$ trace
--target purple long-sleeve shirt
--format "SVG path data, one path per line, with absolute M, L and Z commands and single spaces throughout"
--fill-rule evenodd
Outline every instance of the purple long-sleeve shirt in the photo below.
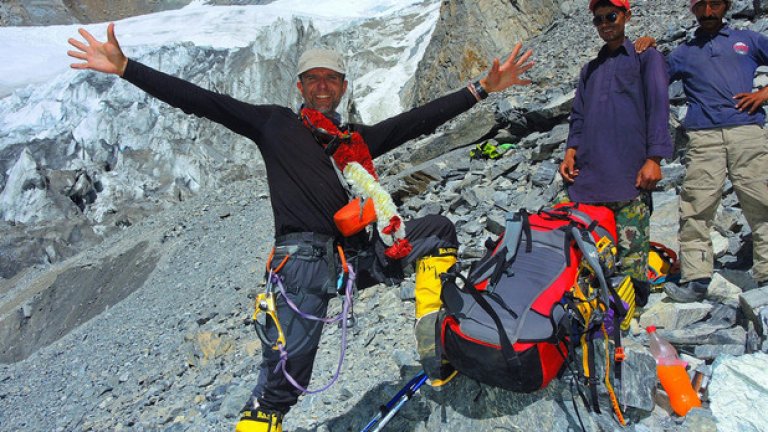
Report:
M 668 129 L 669 113 L 668 88 L 668 78 L 665 60 L 659 52 L 652 48 L 638 55 L 629 39 L 618 49 L 611 53 L 605 45 L 595 58 L 583 67 L 572 108 L 570 119 L 570 127 L 567 148 L 576 148 L 576 166 L 580 173 L 569 187 L 569 196 L 573 201 L 589 203 L 629 201 L 641 192 L 635 186 L 637 174 L 647 159 L 653 157 L 670 158 L 674 150 Z
M 733 29 L 725 25 L 715 35 L 698 30 L 694 38 L 678 46 L 668 57 L 670 81 L 682 80 L 685 93 L 688 98 L 688 109 L 684 124 L 687 130 L 697 130 L 756 124 L 762 126 L 765 122 L 765 113 L 762 107 L 752 114 L 747 111 L 739 111 L 733 98 L 737 93 L 751 93 L 753 89 L 753 81 L 757 67 L 768 64 L 768 37 L 754 31 Z

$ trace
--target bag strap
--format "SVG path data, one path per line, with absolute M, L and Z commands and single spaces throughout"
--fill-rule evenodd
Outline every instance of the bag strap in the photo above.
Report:
M 478 281 L 489 280 L 487 291 L 492 292 L 494 287 L 500 279 L 502 274 L 515 259 L 523 232 L 526 232 L 526 252 L 531 252 L 532 248 L 532 243 L 530 223 L 528 218 L 528 214 L 524 209 L 514 213 L 508 212 L 505 217 L 505 230 L 501 242 L 497 247 L 494 254 L 486 261 L 470 271 L 469 279 Z
M 501 351 L 508 367 L 521 367 L 522 365 L 518 355 L 512 348 L 513 342 L 509 338 L 499 317 L 488 302 L 474 286 L 461 274 L 457 272 L 457 276 L 464 282 L 465 291 L 469 293 L 481 308 L 490 316 L 497 328 Z
M 588 232 L 575 226 L 571 226 L 571 233 L 579 249 L 581 250 L 583 257 L 592 270 L 598 280 L 603 298 L 607 300 L 611 298 L 609 290 L 609 285 L 607 282 L 600 263 L 597 248 Z M 619 306 L 623 308 L 623 304 Z
M 586 364 L 588 377 L 587 378 L 588 387 L 590 391 L 592 410 L 597 414 L 601 414 L 598 397 L 597 388 L 597 383 L 595 359 L 595 353 L 594 344 L 589 339 L 589 334 L 585 333 L 582 337 L 582 355 L 586 355 L 588 356 Z
M 502 244 L 502 248 L 506 248 L 505 264 L 511 262 L 515 258 L 521 237 L 524 223 L 523 220 L 528 221 L 524 210 L 516 213 L 506 213 L 505 230 L 504 239 Z M 530 243 L 530 236 L 528 236 L 528 243 Z

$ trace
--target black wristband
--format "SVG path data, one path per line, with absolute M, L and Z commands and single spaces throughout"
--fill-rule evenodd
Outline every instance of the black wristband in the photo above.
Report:
M 477 94 L 481 99 L 485 99 L 489 96 L 488 92 L 484 89 L 480 82 L 481 81 L 476 81 L 472 84 L 474 89 Z

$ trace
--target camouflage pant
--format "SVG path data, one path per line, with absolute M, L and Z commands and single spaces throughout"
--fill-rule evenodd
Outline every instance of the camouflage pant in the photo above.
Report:
M 592 203 L 587 204 L 604 206 L 611 209 L 614 213 L 617 226 L 617 247 L 618 251 L 617 260 L 620 264 L 621 273 L 629 276 L 636 281 L 647 282 L 647 266 L 650 243 L 650 231 L 651 197 L 649 192 L 643 192 L 633 200 L 620 202 Z M 567 190 L 563 190 L 555 199 L 556 203 L 566 202 L 570 201 L 567 194 Z

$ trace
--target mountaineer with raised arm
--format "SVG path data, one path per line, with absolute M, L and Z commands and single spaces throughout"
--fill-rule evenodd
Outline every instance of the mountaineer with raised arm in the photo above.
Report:
M 71 38 L 69 55 L 82 61 L 71 67 L 119 75 L 148 93 L 188 113 L 207 118 L 253 140 L 264 158 L 275 224 L 275 247 L 272 262 L 282 263 L 277 270 L 286 293 L 276 296 L 276 314 L 284 335 L 287 362 L 278 351 L 264 348 L 259 379 L 235 429 L 241 432 L 281 432 L 283 418 L 309 383 L 323 323 L 304 319 L 304 314 L 324 317 L 329 299 L 337 295 L 337 282 L 343 255 L 355 265 L 358 286 L 402 280 L 404 267 L 416 265 L 416 330 L 418 351 L 433 385 L 440 385 L 456 374 L 442 360 L 435 343 L 435 317 L 440 306 L 441 274 L 455 263 L 458 241 L 453 223 L 442 215 L 433 215 L 404 222 L 379 182 L 372 160 L 416 137 L 433 132 L 440 125 L 472 107 L 489 93 L 530 82 L 519 77 L 532 67 L 531 50 L 522 54 L 519 43 L 503 64 L 496 58 L 486 77 L 455 92 L 374 125 L 342 124 L 336 109 L 347 88 L 346 69 L 342 55 L 327 49 L 310 49 L 298 59 L 297 86 L 304 102 L 299 112 L 275 105 L 255 105 L 204 89 L 131 60 L 122 53 L 112 24 L 108 25 L 106 42 L 100 42 L 82 28 L 78 31 L 87 43 Z M 364 200 L 374 199 L 374 227 L 343 235 L 333 216 L 350 202 L 350 191 Z M 275 325 L 266 326 L 270 341 L 278 338 Z M 286 375 L 277 367 L 284 360 Z M 296 304 L 301 314 L 288 307 Z

